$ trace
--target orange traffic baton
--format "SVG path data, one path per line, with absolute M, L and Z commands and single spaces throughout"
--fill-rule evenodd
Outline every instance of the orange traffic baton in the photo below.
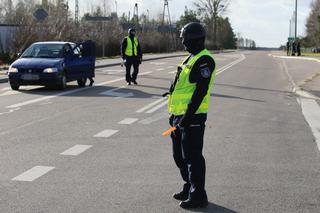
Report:
M 169 135 L 176 130 L 178 129 L 176 127 L 172 127 L 172 128 L 163 133 L 162 136 L 168 136 Z

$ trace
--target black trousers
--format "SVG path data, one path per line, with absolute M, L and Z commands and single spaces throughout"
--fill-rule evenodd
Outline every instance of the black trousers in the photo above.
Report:
M 126 69 L 126 81 L 129 82 L 136 81 L 139 71 L 139 58 L 137 57 L 127 57 L 126 60 L 126 65 L 125 63 Z M 133 72 L 131 75 L 131 68 L 133 65 Z
M 171 136 L 173 144 L 173 157 L 176 164 L 180 171 L 182 178 L 185 182 L 183 189 L 185 192 L 189 193 L 189 199 L 194 200 L 203 200 L 207 199 L 207 195 L 205 189 L 205 175 L 206 171 L 205 160 L 202 154 L 203 146 L 203 140 L 205 128 L 205 123 L 200 124 L 195 124 L 188 127 L 177 127 L 177 130 L 172 133 Z M 176 127 L 177 121 L 172 121 L 173 125 Z M 178 120 L 179 118 L 173 119 Z

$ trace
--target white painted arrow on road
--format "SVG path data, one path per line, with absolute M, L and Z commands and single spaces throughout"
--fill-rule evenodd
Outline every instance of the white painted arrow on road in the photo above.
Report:
M 108 90 L 104 92 L 100 93 L 100 95 L 110 96 L 117 97 L 132 97 L 135 95 L 131 92 L 127 93 L 115 92 L 124 88 L 125 88 L 124 85 L 123 87 L 111 89 L 112 90 Z

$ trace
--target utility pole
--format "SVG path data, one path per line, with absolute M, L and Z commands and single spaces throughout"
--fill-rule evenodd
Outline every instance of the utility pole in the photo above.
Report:
M 138 30 L 139 24 L 139 16 L 138 7 L 138 3 L 136 3 L 134 7 L 134 11 L 133 16 L 135 24 L 135 26 Z
M 298 4 L 298 0 L 296 0 L 295 3 L 295 42 L 297 39 L 297 18 L 298 20 L 297 14 Z
M 172 25 L 169 6 L 168 0 L 164 0 L 163 16 L 163 18 L 162 23 L 164 27 L 165 24 L 166 10 L 168 14 L 169 28 L 172 39 L 173 44 L 176 51 L 176 43 L 174 34 L 172 30 Z
M 117 0 L 115 0 L 116 13 L 118 17 L 118 5 Z
M 77 26 L 79 23 L 79 1 L 77 0 L 75 0 L 75 20 Z
M 105 27 L 105 22 L 103 22 L 103 27 L 102 25 L 103 29 L 103 36 L 102 40 L 103 46 L 102 50 L 103 52 L 102 54 L 104 58 L 105 56 L 105 31 L 106 25 Z M 104 9 L 103 13 L 103 16 L 106 16 L 106 0 L 104 0 L 103 5 L 103 11 Z

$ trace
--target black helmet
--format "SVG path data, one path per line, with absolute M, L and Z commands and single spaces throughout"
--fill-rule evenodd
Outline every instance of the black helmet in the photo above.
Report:
M 180 38 L 184 40 L 184 42 L 187 42 L 193 40 L 204 40 L 206 36 L 206 31 L 204 27 L 198 22 L 191 22 L 184 26 L 181 30 Z
M 131 32 L 136 32 L 136 29 L 134 28 L 129 28 L 128 33 L 130 36 Z

